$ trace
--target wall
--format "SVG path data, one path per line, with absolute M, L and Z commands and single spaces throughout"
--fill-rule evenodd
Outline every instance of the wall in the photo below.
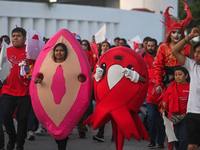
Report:
M 165 12 L 166 8 L 169 6 L 175 7 L 173 8 L 175 9 L 170 9 L 170 13 L 176 17 L 178 17 L 178 0 L 120 0 L 120 9 L 131 10 L 133 8 L 146 8 L 152 11 L 154 11 L 158 13 L 160 13 L 160 11 Z
M 1 5 L 0 14 L 0 35 L 6 34 L 11 36 L 11 31 L 16 25 L 20 27 L 20 26 L 26 29 L 30 28 L 35 30 L 39 32 L 43 35 L 48 38 L 55 34 L 59 29 L 66 28 L 73 32 L 79 33 L 83 39 L 91 40 L 92 35 L 93 35 L 107 22 L 107 31 L 106 36 L 109 40 L 111 38 L 113 39 L 118 36 L 123 37 L 127 39 L 131 39 L 139 34 L 142 40 L 145 36 L 151 36 L 155 38 L 160 42 L 162 40 L 164 28 L 162 24 L 159 20 L 163 20 L 163 15 L 159 14 L 131 11 L 109 8 L 86 6 L 73 5 L 61 4 L 53 4 L 53 6 L 50 10 L 45 3 L 19 2 L 0 1 L 0 7 Z

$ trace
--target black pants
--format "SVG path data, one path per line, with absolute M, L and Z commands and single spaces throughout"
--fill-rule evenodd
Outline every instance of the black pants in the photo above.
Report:
M 0 149 L 3 149 L 4 147 L 4 134 L 2 125 L 3 123 L 3 115 L 4 111 L 3 106 L 2 97 L 0 97 Z
M 14 96 L 6 94 L 3 94 L 3 97 L 2 97 L 4 105 L 4 123 L 7 133 L 9 136 L 9 140 L 16 141 L 18 147 L 23 147 L 24 143 L 25 143 L 25 139 L 27 135 L 28 116 L 30 111 L 31 103 L 31 101 L 30 96 Z M 13 114 L 16 108 L 17 108 L 17 112 L 16 117 L 18 123 L 17 128 L 17 133 L 16 133 L 13 121 Z
M 104 125 L 100 127 L 98 132 L 103 136 L 104 136 L 104 131 L 105 125 Z
M 55 140 L 58 145 L 58 150 L 66 150 L 67 143 L 68 139 L 68 137 L 64 138 L 66 139 L 60 140 L 56 140 L 55 138 Z

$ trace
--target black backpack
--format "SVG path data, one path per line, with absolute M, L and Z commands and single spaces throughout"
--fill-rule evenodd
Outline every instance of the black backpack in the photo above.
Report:
M 143 52 L 142 56 L 144 59 L 145 54 L 146 56 L 146 52 L 147 51 Z

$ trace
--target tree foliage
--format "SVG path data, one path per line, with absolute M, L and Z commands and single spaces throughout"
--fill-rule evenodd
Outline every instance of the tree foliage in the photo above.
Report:
M 187 27 L 186 30 L 190 32 L 190 30 L 194 27 L 200 26 L 200 8 L 199 10 L 200 6 L 200 1 L 198 0 L 194 0 L 191 6 L 189 6 L 190 10 L 192 14 L 192 17 L 196 19 L 196 21 L 194 20 L 191 21 Z M 188 3 L 186 2 L 191 0 L 179 0 L 178 11 L 178 13 L 180 20 L 184 20 L 185 19 L 187 15 L 186 11 L 184 11 L 184 7 L 185 5 L 181 2 L 185 2 Z

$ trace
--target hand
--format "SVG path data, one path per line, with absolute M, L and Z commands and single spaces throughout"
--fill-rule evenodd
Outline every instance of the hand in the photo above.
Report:
M 35 84 L 43 82 L 42 81 L 42 79 L 38 78 L 37 78 L 33 79 L 33 80 Z
M 156 88 L 156 93 L 158 94 L 162 94 L 163 90 L 162 92 L 162 88 L 161 85 L 158 85 Z
M 164 111 L 165 113 L 165 110 L 161 108 L 160 111 L 160 112 L 162 115 Z
M 140 77 L 140 76 L 137 72 L 127 68 L 123 68 L 122 74 L 123 72 L 126 78 L 128 78 L 132 81 L 136 83 L 137 83 Z M 141 78 L 142 78 L 142 77 L 141 76 Z M 145 81 L 146 81 L 146 80 L 145 79 Z
M 162 104 L 165 109 L 168 105 L 168 103 L 164 101 L 163 100 Z
M 103 69 L 99 67 L 101 66 L 97 65 L 96 72 L 94 76 L 96 81 L 97 81 L 97 82 L 101 80 L 103 75 Z
M 191 32 L 188 36 L 191 38 L 193 38 L 200 35 L 200 28 L 194 27 L 196 28 L 193 28 Z
M 26 64 L 25 67 L 29 67 L 30 65 L 30 64 L 27 58 L 24 59 L 26 60 L 24 60 Z
M 165 111 L 164 107 L 165 109 L 168 105 L 168 103 L 164 101 L 163 101 L 161 105 L 160 113 L 163 114 L 161 113 L 165 112 Z

